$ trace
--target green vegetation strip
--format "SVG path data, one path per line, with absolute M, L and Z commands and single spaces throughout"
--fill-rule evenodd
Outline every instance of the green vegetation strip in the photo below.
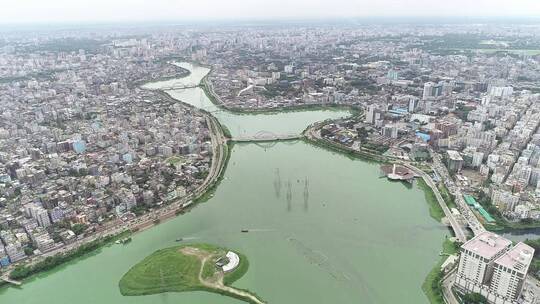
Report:
M 434 192 L 433 191 L 426 183 L 423 179 L 418 179 L 417 182 L 418 187 L 424 191 L 426 201 L 428 202 L 429 206 L 429 212 L 431 217 L 439 222 L 441 222 L 442 218 L 446 217 L 445 216 L 444 212 L 439 204 Z
M 78 248 L 63 254 L 59 254 L 54 256 L 45 258 L 44 260 L 31 265 L 22 265 L 18 266 L 10 273 L 9 278 L 16 280 L 21 280 L 42 272 L 47 271 L 66 263 L 74 259 L 81 257 L 106 245 L 118 239 L 123 238 L 131 234 L 129 230 L 116 235 L 112 235 L 89 242 L 78 247 Z
M 529 273 L 530 273 L 540 280 L 540 239 L 535 239 L 537 240 L 527 240 L 524 242 L 535 249 L 533 260 L 530 266 Z
M 497 207 L 493 205 L 489 196 L 482 191 L 478 196 L 477 202 L 495 219 L 495 223 L 485 223 L 485 229 L 492 231 L 505 231 L 520 230 L 527 229 L 540 228 L 540 221 L 535 220 L 531 219 L 525 219 L 515 222 L 511 222 L 505 219 Z
M 444 304 L 443 294 L 442 289 L 442 282 L 443 274 L 440 269 L 443 262 L 447 259 L 448 255 L 456 254 L 459 250 L 458 244 L 446 239 L 443 245 L 443 253 L 441 258 L 439 261 L 429 273 L 426 278 L 422 285 L 422 289 L 425 294 L 429 300 L 431 304 Z

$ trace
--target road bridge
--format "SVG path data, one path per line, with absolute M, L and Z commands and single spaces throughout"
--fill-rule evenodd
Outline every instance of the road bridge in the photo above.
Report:
M 187 84 L 183 85 L 174 85 L 166 87 L 160 87 L 159 90 L 167 91 L 174 90 L 180 90 L 194 88 L 199 87 L 199 85 L 197 84 Z
M 298 139 L 302 136 L 298 134 L 279 134 L 271 132 L 265 131 L 260 131 L 253 135 L 247 135 L 233 136 L 232 141 L 239 142 L 257 142 L 272 141 L 289 140 Z
M 450 210 L 441 195 L 435 183 L 429 174 L 411 165 L 405 163 L 401 165 L 403 165 L 414 171 L 414 172 L 422 177 L 426 183 L 432 190 L 449 223 L 453 230 L 458 240 L 464 244 L 467 240 L 467 235 L 466 230 L 456 219 L 454 215 Z

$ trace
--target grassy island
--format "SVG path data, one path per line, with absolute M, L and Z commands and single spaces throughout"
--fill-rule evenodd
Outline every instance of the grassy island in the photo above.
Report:
M 240 278 L 247 272 L 249 265 L 247 258 L 243 255 L 236 253 L 240 259 L 238 266 L 230 272 L 224 273 L 220 267 L 216 266 L 216 262 L 227 263 L 226 255 L 229 250 L 211 245 L 205 244 L 190 244 L 158 250 L 131 268 L 121 279 L 119 283 L 120 293 L 125 296 L 136 296 L 171 292 L 206 291 L 233 297 L 249 303 L 264 303 L 253 294 L 245 290 L 235 288 L 228 286 Z

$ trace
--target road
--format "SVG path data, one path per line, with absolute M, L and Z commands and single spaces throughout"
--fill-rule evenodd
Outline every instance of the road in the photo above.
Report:
M 530 301 L 531 304 L 536 304 L 540 303 L 540 282 L 531 275 L 528 275 L 526 281 L 524 285 L 524 289 L 522 293 L 523 296 Z
M 255 134 L 254 136 L 242 136 L 234 137 L 232 140 L 235 142 L 250 142 L 271 141 L 288 140 L 297 139 L 301 138 L 301 135 L 295 134 L 272 134 L 268 133 L 268 134 L 259 135 Z
M 203 277 L 204 267 L 208 261 L 213 257 L 210 253 L 193 248 L 189 247 L 181 248 L 182 254 L 194 256 L 201 261 L 201 264 L 198 275 L 198 280 L 205 286 L 215 290 L 221 290 L 239 297 L 241 299 L 246 300 L 250 299 L 251 303 L 264 304 L 264 302 L 259 299 L 254 295 L 244 290 L 238 289 L 228 286 L 223 283 L 224 273 L 220 271 L 210 278 L 206 279 Z
M 467 241 L 467 234 L 464 228 L 456 219 L 454 215 L 450 210 L 441 195 L 438 188 L 435 183 L 429 175 L 425 172 L 411 165 L 406 163 L 401 164 L 412 170 L 418 175 L 422 177 L 428 186 L 432 189 L 439 204 L 444 213 L 446 218 L 449 222 L 453 229 L 457 239 L 463 243 Z
M 462 225 L 457 221 L 454 215 L 450 210 L 446 204 L 439 191 L 435 183 L 429 175 L 423 171 L 406 162 L 398 160 L 397 162 L 407 167 L 423 178 L 428 186 L 432 189 L 435 194 L 437 200 L 444 213 L 450 224 L 458 240 L 463 243 L 467 241 L 467 235 L 466 231 Z M 324 140 L 316 130 L 317 130 L 320 124 L 316 124 L 306 130 L 305 134 L 308 138 L 313 139 L 320 140 Z
M 458 208 L 461 213 L 467 221 L 468 224 L 475 236 L 487 230 L 484 227 L 480 222 L 463 198 L 463 194 L 460 189 L 455 183 L 449 173 L 446 167 L 442 162 L 440 155 L 431 151 L 430 151 L 433 158 L 433 164 L 432 169 L 441 177 L 450 193 L 455 197 L 455 201 Z
M 442 285 L 442 290 L 445 303 L 450 304 L 460 304 L 460 303 L 453 293 L 452 289 L 455 279 L 455 269 L 449 273 L 443 278 Z
M 213 154 L 209 173 L 203 183 L 191 193 L 157 210 L 148 213 L 125 222 L 119 219 L 106 223 L 97 232 L 83 238 L 79 239 L 73 243 L 59 247 L 35 257 L 11 265 L 3 269 L 5 274 L 0 279 L 7 276 L 17 265 L 26 265 L 30 266 L 42 261 L 48 257 L 69 252 L 76 249 L 82 245 L 106 236 L 115 235 L 127 230 L 136 231 L 149 228 L 156 224 L 156 219 L 164 220 L 175 217 L 178 210 L 186 203 L 204 194 L 207 190 L 220 176 L 226 160 L 225 147 L 228 139 L 224 135 L 220 125 L 214 117 L 205 112 L 207 122 L 210 132 Z

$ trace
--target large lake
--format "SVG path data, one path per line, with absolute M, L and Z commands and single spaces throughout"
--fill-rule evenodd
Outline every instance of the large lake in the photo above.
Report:
M 205 292 L 173 293 L 139 297 L 122 297 L 118 289 L 118 281 L 129 268 L 157 249 L 175 245 L 175 239 L 179 237 L 196 242 L 206 242 L 238 250 L 249 258 L 250 268 L 247 274 L 235 283 L 236 287 L 249 289 L 270 303 L 283 304 L 375 303 L 380 304 L 410 303 L 414 304 L 429 303 L 420 287 L 428 272 L 440 258 L 441 245 L 448 230 L 430 217 L 423 192 L 416 187 L 411 188 L 379 178 L 379 166 L 375 164 L 349 158 L 300 141 L 275 143 L 234 145 L 229 163 L 222 181 L 211 199 L 184 215 L 135 235 L 129 245 L 113 245 L 27 281 L 21 288 L 5 288 L 0 291 L 0 303 L 33 304 L 122 304 L 142 304 L 175 303 L 198 304 L 243 303 L 234 299 Z M 350 115 L 347 111 L 322 110 L 269 114 L 241 115 L 221 110 L 214 106 L 199 87 L 168 92 L 174 98 L 212 112 L 234 135 L 252 135 L 261 131 L 276 133 L 299 133 L 313 122 Z M 203 67 L 181 64 L 192 71 L 190 77 L 145 85 L 149 88 L 169 87 L 173 85 L 196 84 L 209 70 Z M 240 229 L 249 229 L 250 233 L 242 233 Z

